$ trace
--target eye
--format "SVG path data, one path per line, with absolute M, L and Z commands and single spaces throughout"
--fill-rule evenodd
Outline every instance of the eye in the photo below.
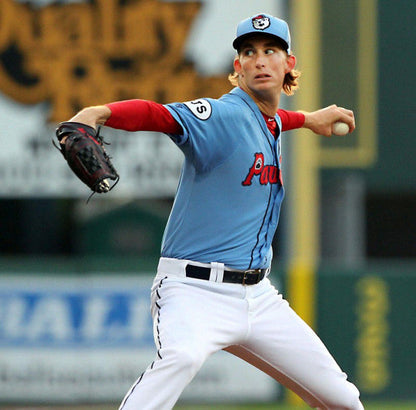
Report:
M 248 49 L 244 50 L 244 55 L 247 56 L 253 56 L 254 54 L 254 50 L 252 49 Z
M 266 49 L 265 52 L 266 55 L 269 55 L 274 53 L 275 51 L 276 50 L 269 48 L 271 49 Z

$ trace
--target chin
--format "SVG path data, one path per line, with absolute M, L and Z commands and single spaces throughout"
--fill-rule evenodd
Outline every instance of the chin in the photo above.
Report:
M 252 91 L 257 94 L 264 94 L 262 95 L 274 94 L 278 92 L 277 87 L 270 84 L 265 84 L 259 85 L 257 84 L 256 86 L 252 87 Z

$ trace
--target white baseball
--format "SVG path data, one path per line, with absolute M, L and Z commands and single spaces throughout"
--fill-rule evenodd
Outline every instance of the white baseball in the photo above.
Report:
M 342 122 L 335 122 L 333 125 L 332 129 L 332 133 L 335 135 L 341 136 L 346 135 L 349 131 L 349 127 L 346 123 Z

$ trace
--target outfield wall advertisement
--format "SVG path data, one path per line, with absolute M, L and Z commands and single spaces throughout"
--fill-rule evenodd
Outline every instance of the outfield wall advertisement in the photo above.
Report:
M 120 401 L 130 386 L 154 359 L 155 353 L 149 304 L 151 277 L 123 276 L 118 274 L 101 277 L 88 275 L 81 277 L 67 276 L 49 277 L 32 275 L 28 276 L 0 276 L 0 402 L 87 402 Z M 183 394 L 183 400 L 262 401 L 277 399 L 279 386 L 272 379 L 240 360 L 225 352 L 220 352 L 208 360 L 192 383 Z M 254 385 L 256 389 L 246 389 L 246 385 Z
M 344 370 L 359 388 L 364 399 L 415 399 L 416 395 L 414 370 L 416 366 L 416 357 L 414 353 L 414 342 L 416 338 L 416 300 L 414 296 L 416 285 L 416 266 L 401 264 L 393 265 L 387 264 L 362 271 L 336 270 L 321 272 L 318 278 L 318 333 Z

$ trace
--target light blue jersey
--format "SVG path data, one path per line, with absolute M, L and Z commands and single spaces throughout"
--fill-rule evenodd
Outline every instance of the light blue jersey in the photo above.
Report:
M 276 140 L 269 130 L 259 109 L 250 96 L 238 87 L 218 99 L 201 99 L 189 102 L 169 104 L 165 106 L 184 130 L 183 135 L 170 135 L 183 152 L 185 159 L 174 204 L 166 228 L 162 244 L 162 257 L 186 259 L 207 263 L 220 262 L 235 269 L 253 269 L 270 267 L 272 257 L 272 241 L 278 222 L 284 191 L 279 178 L 281 152 L 280 137 Z M 281 119 L 276 115 L 277 125 L 281 129 Z

